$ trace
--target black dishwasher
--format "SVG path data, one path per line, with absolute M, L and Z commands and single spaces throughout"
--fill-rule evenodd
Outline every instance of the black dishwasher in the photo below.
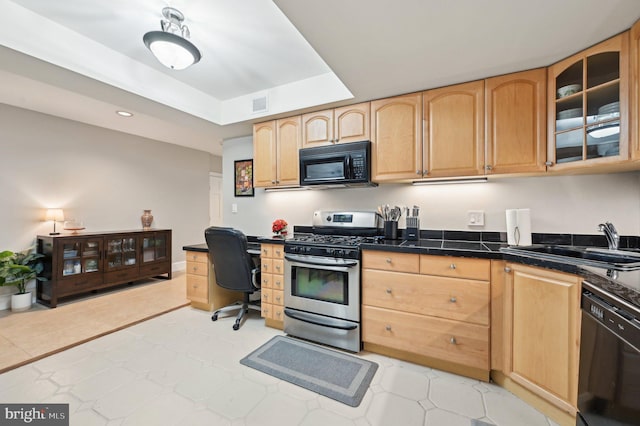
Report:
M 613 426 L 640 425 L 640 310 L 635 306 L 604 291 L 600 288 L 584 282 L 581 302 L 582 316 L 578 394 L 578 408 L 577 425 L 600 426 Z

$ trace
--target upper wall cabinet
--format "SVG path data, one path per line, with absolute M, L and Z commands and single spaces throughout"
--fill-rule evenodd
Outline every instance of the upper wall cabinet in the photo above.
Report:
M 298 152 L 301 146 L 301 116 L 295 116 L 254 125 L 254 187 L 299 186 L 299 161 Z
M 533 70 L 509 74 L 491 78 L 485 80 L 485 138 L 486 150 L 485 171 L 487 175 L 500 174 L 545 172 L 545 167 L 547 145 L 546 116 L 547 76 L 546 67 Z
M 484 81 L 476 81 L 423 92 L 424 132 L 422 150 L 422 177 L 441 177 L 482 175 L 484 171 Z
M 372 181 L 377 182 L 403 180 L 420 178 L 422 174 L 422 95 L 418 93 L 372 101 L 371 106 L 372 176 Z
M 302 115 L 303 131 L 303 148 L 341 143 L 370 140 L 370 103 L 367 102 L 348 106 L 306 114 Z
M 630 34 L 630 39 L 631 77 L 630 91 L 631 95 L 630 103 L 631 143 L 630 143 L 632 160 L 640 160 L 640 71 L 640 20 L 633 25 Z
M 628 74 L 629 40 L 629 32 L 625 32 L 551 66 L 548 73 L 548 99 L 549 103 L 548 116 L 549 126 L 548 149 L 549 171 L 560 171 L 568 168 L 585 167 L 596 164 L 620 162 L 629 159 L 628 104 L 629 80 Z

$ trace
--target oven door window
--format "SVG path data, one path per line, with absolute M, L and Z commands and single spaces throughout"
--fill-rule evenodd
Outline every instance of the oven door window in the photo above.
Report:
M 348 272 L 310 268 L 299 266 L 292 266 L 291 271 L 291 295 L 295 296 L 344 305 L 348 305 L 349 301 L 348 288 Z

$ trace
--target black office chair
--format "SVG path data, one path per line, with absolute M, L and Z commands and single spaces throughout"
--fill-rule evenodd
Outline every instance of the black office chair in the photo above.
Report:
M 233 327 L 234 331 L 239 329 L 241 320 L 250 309 L 260 311 L 260 301 L 250 301 L 249 296 L 260 289 L 260 266 L 255 266 L 252 257 L 247 250 L 248 246 L 246 236 L 240 231 L 232 228 L 216 227 L 210 227 L 205 230 L 205 239 L 208 247 L 210 259 L 213 265 L 217 285 L 223 288 L 244 293 L 243 300 L 215 311 L 211 319 L 217 321 L 219 313 L 229 312 L 239 310 Z

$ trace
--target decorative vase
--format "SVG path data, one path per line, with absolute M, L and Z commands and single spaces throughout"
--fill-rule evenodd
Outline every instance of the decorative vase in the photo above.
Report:
M 32 305 L 32 293 L 30 292 L 19 294 L 15 294 L 11 295 L 11 312 L 18 312 L 25 311 L 30 309 Z
M 151 229 L 151 225 L 153 221 L 154 218 L 152 214 L 150 209 L 148 210 L 144 210 L 144 212 L 141 218 L 142 225 L 144 230 L 148 230 Z

